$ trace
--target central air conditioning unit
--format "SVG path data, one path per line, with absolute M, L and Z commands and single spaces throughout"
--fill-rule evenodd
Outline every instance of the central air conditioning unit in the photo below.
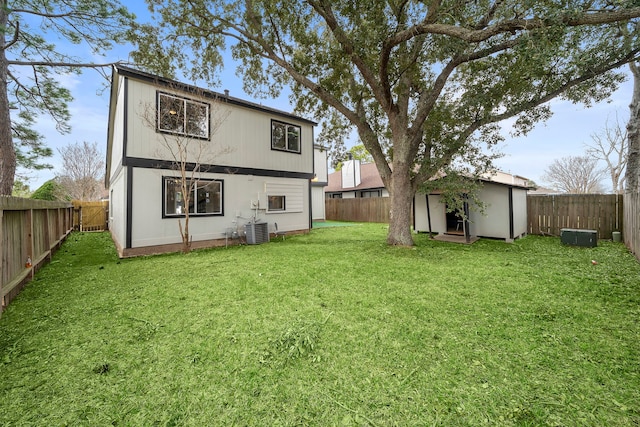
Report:
M 597 230 L 570 229 L 566 228 L 561 230 L 561 241 L 563 244 L 576 246 L 587 247 L 597 247 Z
M 247 244 L 259 244 L 269 242 L 269 238 L 268 223 L 264 222 L 260 222 L 256 223 L 250 223 L 245 225 L 246 240 Z

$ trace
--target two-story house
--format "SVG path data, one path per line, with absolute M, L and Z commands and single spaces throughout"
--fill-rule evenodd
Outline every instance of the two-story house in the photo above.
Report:
M 105 182 L 109 192 L 109 225 L 112 236 L 121 257 L 180 250 L 179 220 L 184 223 L 185 210 L 189 210 L 189 226 L 194 248 L 212 246 L 242 241 L 249 226 L 254 231 L 250 243 L 261 243 L 261 239 L 278 229 L 290 233 L 307 232 L 311 227 L 312 215 L 311 204 L 314 176 L 314 150 L 314 130 L 315 122 L 281 111 L 212 91 L 185 84 L 121 66 L 114 66 L 113 71 L 110 101 Z M 187 207 L 181 189 L 183 169 L 187 180 L 194 183 Z

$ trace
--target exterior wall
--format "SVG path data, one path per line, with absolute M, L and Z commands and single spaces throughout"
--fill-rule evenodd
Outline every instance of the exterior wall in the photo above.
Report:
M 326 219 L 325 206 L 325 202 L 324 187 L 320 186 L 312 186 L 311 191 L 312 220 L 316 220 L 323 221 Z
M 429 229 L 429 219 L 427 213 L 427 203 L 425 194 L 417 193 L 414 200 L 415 214 L 415 232 L 421 232 L 446 233 L 446 214 L 445 205 L 441 201 L 441 195 L 428 195 L 431 226 L 432 230 Z
M 325 185 L 328 181 L 328 163 L 327 150 L 317 145 L 314 151 L 314 173 L 316 181 Z
M 124 105 L 125 93 L 124 84 L 125 78 L 118 76 L 114 76 L 117 80 L 117 87 L 116 102 L 115 106 L 111 106 L 114 108 L 112 126 L 110 130 L 111 134 L 111 144 L 110 159 L 111 170 L 110 171 L 112 176 L 107 178 L 111 179 L 119 172 L 117 166 L 122 163 L 124 140 Z
M 172 91 L 130 78 L 128 88 L 128 107 L 129 113 L 127 131 L 128 135 L 127 156 L 148 159 L 171 160 L 172 156 L 167 144 L 172 145 L 176 138 L 174 135 L 158 133 L 155 128 L 155 113 L 157 92 L 174 93 L 178 96 L 209 103 L 210 107 L 210 121 L 211 137 L 210 141 L 194 139 L 188 143 L 194 150 L 203 145 L 207 151 L 199 158 L 200 163 L 224 166 L 311 173 L 313 169 L 313 127 L 308 123 L 290 118 L 277 117 L 270 113 L 217 101 L 210 98 Z M 271 123 L 272 119 L 300 126 L 301 130 L 301 153 L 284 152 L 271 149 Z M 194 153 L 189 161 L 197 160 Z
M 324 221 L 326 219 L 325 202 L 325 196 L 324 189 L 328 181 L 328 161 L 327 150 L 323 147 L 317 144 L 314 148 L 314 178 L 311 184 L 311 198 L 312 220 Z
M 513 191 L 514 219 L 514 237 L 524 236 L 528 233 L 527 228 L 527 214 L 528 210 L 527 205 L 527 190 L 518 188 L 514 188 Z
M 123 248 L 125 244 L 126 234 L 126 176 L 124 168 L 119 168 L 119 173 L 110 180 L 109 199 L 109 229 L 114 240 L 118 248 Z
M 477 206 L 470 206 L 469 222 L 470 234 L 476 236 L 506 239 L 510 239 L 509 230 L 509 209 L 508 186 L 496 185 L 485 182 L 479 192 L 478 198 L 486 204 L 484 214 L 478 210 Z
M 236 230 L 242 235 L 244 231 L 244 225 L 251 221 L 268 222 L 270 232 L 274 232 L 274 222 L 277 222 L 279 231 L 296 231 L 309 229 L 309 180 L 299 179 L 220 174 L 202 174 L 201 179 L 223 179 L 223 216 L 191 216 L 189 222 L 190 233 L 194 242 L 206 240 L 225 239 L 227 231 Z M 163 218 L 162 180 L 163 176 L 176 176 L 175 171 L 153 169 L 133 168 L 132 219 L 132 248 L 170 244 L 181 242 L 178 220 L 184 225 L 184 218 Z M 266 212 L 268 188 L 279 188 L 278 193 L 284 188 L 288 188 L 287 200 L 296 197 L 296 203 L 286 203 L 293 206 L 292 211 L 273 213 Z

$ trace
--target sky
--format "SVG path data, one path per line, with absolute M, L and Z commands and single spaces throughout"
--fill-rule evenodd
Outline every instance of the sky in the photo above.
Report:
M 502 171 L 526 177 L 540 185 L 544 185 L 542 178 L 545 170 L 554 160 L 569 156 L 584 155 L 586 144 L 592 143 L 591 136 L 604 130 L 608 120 L 613 122 L 617 113 L 621 123 L 626 123 L 629 112 L 628 106 L 631 100 L 632 82 L 631 77 L 605 101 L 586 109 L 581 105 L 559 100 L 551 101 L 553 116 L 548 121 L 538 124 L 527 136 L 512 138 L 505 132 L 506 139 L 497 149 L 504 155 L 494 163 Z M 40 117 L 37 128 L 46 138 L 46 145 L 52 149 L 55 155 L 46 161 L 53 165 L 54 169 L 29 173 L 29 185 L 32 191 L 61 172 L 61 158 L 58 150 L 70 144 L 95 141 L 102 152 L 106 153 L 109 98 L 109 91 L 102 76 L 94 70 L 87 69 L 80 75 L 60 75 L 60 82 L 71 91 L 74 98 L 70 105 L 72 132 L 64 135 L 58 134 L 52 121 L 44 116 Z M 218 91 L 229 90 L 232 96 L 286 111 L 292 111 L 293 107 L 285 93 L 277 99 L 256 99 L 243 92 L 241 79 L 235 75 L 235 67 L 231 64 L 226 64 L 221 76 L 222 86 L 209 89 Z M 121 45 L 105 58 L 96 58 L 96 62 L 126 60 L 130 48 Z M 142 9 L 133 11 L 139 16 L 144 16 L 146 12 Z M 358 144 L 357 140 L 347 141 L 347 146 Z M 610 182 L 604 180 L 605 188 L 610 188 Z M 503 124 L 504 129 L 510 127 L 508 122 Z

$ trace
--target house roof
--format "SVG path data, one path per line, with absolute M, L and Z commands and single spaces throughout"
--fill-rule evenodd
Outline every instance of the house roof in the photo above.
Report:
M 196 92 L 206 97 L 222 101 L 227 103 L 257 110 L 307 123 L 316 126 L 317 122 L 280 110 L 231 96 L 226 93 L 221 93 L 191 85 L 155 75 L 128 67 L 117 64 L 113 66 L 115 71 L 119 74 L 123 76 L 135 78 L 153 84 L 164 86 L 172 86 L 188 92 Z
M 384 184 L 374 163 L 369 163 L 367 164 L 361 164 L 360 168 L 361 184 L 355 187 L 342 187 L 342 175 L 341 171 L 334 172 L 328 175 L 328 184 L 325 188 L 325 192 L 338 192 L 358 190 L 377 189 L 384 188 Z
M 360 185 L 353 187 L 342 187 L 342 175 L 340 170 L 329 174 L 328 179 L 328 184 L 325 188 L 325 192 L 338 192 L 384 188 L 384 184 L 374 163 L 369 163 L 360 165 L 361 181 Z M 524 188 L 529 188 L 529 179 L 518 175 L 514 175 L 496 170 L 493 174 L 487 174 L 481 178 L 482 181 Z

